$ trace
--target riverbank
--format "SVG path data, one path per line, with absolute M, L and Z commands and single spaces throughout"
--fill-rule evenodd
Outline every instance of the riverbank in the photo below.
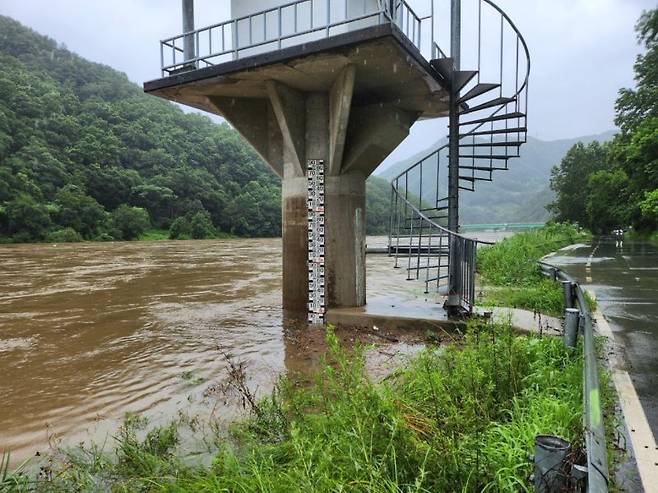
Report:
M 438 347 L 430 342 L 428 348 L 378 382 L 365 372 L 364 347 L 341 348 L 331 329 L 327 333 L 328 354 L 309 385 L 297 385 L 294 379 L 282 379 L 270 395 L 258 401 L 245 383 L 241 363 L 228 361 L 232 377 L 226 390 L 239 393 L 250 412 L 249 418 L 232 426 L 228 434 L 219 433 L 206 437 L 214 450 L 210 463 L 200 463 L 180 449 L 182 429 L 195 425 L 189 419 L 150 429 L 144 420 L 134 416 L 126 420 L 116 436 L 116 443 L 104 447 L 100 444 L 63 451 L 48 460 L 46 473 L 38 477 L 12 474 L 4 482 L 18 492 L 36 480 L 42 489 L 90 491 L 94 488 L 163 491 L 216 491 L 221 489 L 248 491 L 445 491 L 517 491 L 529 486 L 526 480 L 533 468 L 528 459 L 537 433 L 558 434 L 575 444 L 574 461 L 583 459 L 579 444 L 583 444 L 581 388 L 582 354 L 567 350 L 559 338 L 515 335 L 508 324 L 471 324 L 466 337 Z
M 114 307 L 118 301 L 117 296 L 123 296 L 132 308 L 129 313 L 122 309 L 117 315 L 118 317 L 114 322 L 108 321 L 107 330 L 116 329 L 117 321 L 121 320 L 122 327 L 120 337 L 121 345 L 131 344 L 125 350 L 125 354 L 130 356 L 128 358 L 124 357 L 123 352 L 110 362 L 109 371 L 110 382 L 117 382 L 122 381 L 121 375 L 117 375 L 117 371 L 130 373 L 130 382 L 136 381 L 130 384 L 130 388 L 126 390 L 125 395 L 121 395 L 121 400 L 133 402 L 140 393 L 147 379 L 149 388 L 172 388 L 173 395 L 168 397 L 162 392 L 154 393 L 153 398 L 173 400 L 184 409 L 189 409 L 193 402 L 186 402 L 187 390 L 196 388 L 205 392 L 215 380 L 219 380 L 220 385 L 227 383 L 218 377 L 224 374 L 224 369 L 214 366 L 212 371 L 204 367 L 210 359 L 215 363 L 220 360 L 220 367 L 224 362 L 218 357 L 216 348 L 208 352 L 208 345 L 220 345 L 227 348 L 227 338 L 233 337 L 232 333 L 244 335 L 236 340 L 236 344 L 226 350 L 234 354 L 239 354 L 238 361 L 242 361 L 244 356 L 251 358 L 247 370 L 250 386 L 254 389 L 254 378 L 257 385 L 263 384 L 262 375 L 266 373 L 270 376 L 287 371 L 289 375 L 294 368 L 308 368 L 309 352 L 309 344 L 302 344 L 303 348 L 299 352 L 290 343 L 290 331 L 284 330 L 284 339 L 285 367 L 269 368 L 263 365 L 263 361 L 271 360 L 273 351 L 278 351 L 276 344 L 279 344 L 280 336 L 278 331 L 272 329 L 271 325 L 276 323 L 275 319 L 278 315 L 277 307 L 280 300 L 274 287 L 278 285 L 280 272 L 274 271 L 255 276 L 251 287 L 242 284 L 239 290 L 236 284 L 236 276 L 243 278 L 251 274 L 255 266 L 250 263 L 244 267 L 244 271 L 236 269 L 236 263 L 243 259 L 247 260 L 256 257 L 263 257 L 268 255 L 271 249 L 251 242 L 237 242 L 231 241 L 222 247 L 222 243 L 204 242 L 194 242 L 186 243 L 171 242 L 155 245 L 148 255 L 138 249 L 131 254 L 134 259 L 134 265 L 126 265 L 124 271 L 116 272 L 117 289 L 107 293 L 108 303 L 101 303 L 105 307 Z M 172 466 L 163 466 L 160 458 L 155 463 L 155 469 L 145 476 L 133 477 L 119 476 L 119 471 L 113 468 L 127 462 L 138 460 L 142 456 L 138 454 L 138 458 L 125 457 L 121 455 L 124 449 L 122 440 L 124 439 L 122 430 L 114 434 L 120 441 L 115 441 L 111 436 L 106 440 L 97 440 L 95 446 L 91 445 L 86 448 L 64 449 L 75 454 L 69 457 L 68 452 L 53 458 L 53 463 L 45 462 L 47 474 L 69 471 L 80 476 L 74 480 L 82 482 L 87 481 L 101 483 L 105 486 L 102 482 L 111 480 L 112 478 L 125 479 L 129 490 L 133 480 L 143 482 L 157 480 L 157 488 L 154 486 L 150 489 L 174 489 L 180 486 L 180 483 L 167 483 L 173 478 L 178 480 L 178 471 L 182 468 L 186 471 L 193 471 L 195 475 L 193 479 L 198 479 L 199 475 L 205 480 L 210 477 L 213 481 L 216 475 L 213 471 L 213 458 L 222 454 L 226 447 L 230 449 L 229 459 L 233 460 L 234 456 L 241 461 L 248 459 L 251 455 L 245 456 L 241 454 L 251 451 L 252 455 L 261 450 L 264 454 L 270 454 L 268 446 L 277 445 L 273 451 L 286 457 L 295 451 L 294 446 L 300 446 L 298 442 L 286 442 L 288 447 L 278 447 L 278 443 L 257 443 L 256 452 L 249 448 L 251 439 L 245 443 L 241 441 L 242 429 L 250 420 L 246 422 L 242 421 L 234 426 L 230 435 L 223 432 L 216 435 L 217 427 L 208 426 L 203 438 L 212 446 L 212 450 L 200 455 L 196 449 L 191 452 L 186 446 L 185 437 L 192 427 L 198 427 L 195 416 L 190 417 L 186 415 L 178 421 L 175 426 L 167 423 L 162 424 L 149 418 L 147 424 L 141 414 L 131 414 L 128 425 L 132 437 L 128 444 L 128 449 L 135 449 L 142 450 L 153 445 L 158 452 L 164 450 L 165 463 Z M 454 386 L 461 382 L 462 390 L 459 394 L 453 396 L 453 401 L 461 405 L 463 397 L 472 401 L 470 409 L 471 415 L 478 413 L 481 408 L 485 410 L 486 402 L 495 401 L 501 409 L 507 409 L 510 413 L 515 410 L 495 399 L 499 397 L 495 394 L 502 388 L 500 382 L 506 377 L 490 370 L 492 364 L 503 373 L 506 367 L 509 373 L 509 366 L 505 366 L 506 362 L 511 360 L 504 351 L 495 351 L 495 358 L 490 355 L 487 360 L 487 353 L 475 352 L 470 355 L 469 365 L 448 364 L 441 369 L 445 370 L 452 368 L 463 368 L 464 371 L 460 370 L 452 373 L 451 378 L 455 378 Z M 489 424 L 485 419 L 478 427 L 467 429 L 462 433 L 454 434 L 464 441 L 464 449 L 460 444 L 442 440 L 446 437 L 431 435 L 429 443 L 420 443 L 420 448 L 414 449 L 414 455 L 419 452 L 427 451 L 431 447 L 435 447 L 437 440 L 443 448 L 441 456 L 437 455 L 435 450 L 429 457 L 435 461 L 430 465 L 434 468 L 436 463 L 444 459 L 446 446 L 454 447 L 454 456 L 451 460 L 470 463 L 470 469 L 465 468 L 457 470 L 471 474 L 471 478 L 480 477 L 486 461 L 485 448 L 480 448 L 478 453 L 474 453 L 473 443 L 482 444 L 483 437 L 489 433 L 488 428 Z M 421 423 L 428 423 L 434 427 L 433 423 L 439 423 L 441 428 L 445 428 L 454 431 L 453 425 L 463 422 L 467 424 L 468 417 L 453 413 L 451 408 L 438 407 L 438 411 L 431 408 L 435 405 L 426 396 L 421 403 L 411 402 L 415 405 L 432 406 L 423 408 L 418 415 Z M 365 376 L 371 386 L 378 388 L 377 392 L 383 392 L 384 397 L 389 396 L 393 399 L 393 406 L 405 401 L 400 400 L 404 395 L 398 393 L 404 389 L 396 387 L 390 390 L 389 386 L 397 382 L 398 376 L 404 374 L 413 366 L 413 361 L 403 361 L 393 371 L 392 376 L 380 383 L 378 378 L 373 378 L 371 374 Z M 102 274 L 104 282 L 108 283 L 107 269 L 99 264 L 99 252 L 94 253 L 90 252 L 78 252 L 83 260 L 90 259 L 90 265 L 80 270 L 80 280 L 85 282 L 83 291 L 88 292 L 90 269 L 92 265 Z M 482 327 L 474 333 L 475 341 L 485 349 L 490 346 L 490 342 L 494 339 L 501 344 L 510 336 L 509 327 L 503 323 L 498 334 L 485 331 L 487 327 Z M 435 343 L 440 342 L 444 345 L 438 349 L 435 356 L 439 357 L 446 347 L 458 351 L 462 348 L 467 348 L 467 339 L 456 338 L 453 342 L 443 334 L 428 335 L 431 350 L 436 350 Z M 525 477 L 531 468 L 524 455 L 517 454 L 513 457 L 520 457 L 518 467 L 509 471 L 496 472 L 496 478 L 508 480 L 515 478 L 515 481 L 525 481 Z M 172 381 L 163 379 L 153 380 L 155 374 L 171 373 L 173 360 L 172 355 L 179 350 L 186 366 L 184 374 Z M 168 295 L 163 298 L 163 286 L 177 286 L 180 290 L 191 278 L 192 269 L 197 269 L 200 277 L 198 285 L 195 290 L 182 296 L 178 291 L 172 292 L 167 291 Z M 54 268 L 54 279 L 68 278 L 68 284 L 64 287 L 66 301 L 71 299 L 70 284 L 70 276 L 62 276 L 62 266 L 52 262 L 44 262 L 35 260 L 35 266 L 48 265 Z M 136 245 L 117 245 L 112 246 L 112 250 L 119 248 L 122 253 L 118 256 L 107 257 L 107 265 L 116 267 L 118 258 L 122 259 L 120 263 L 126 264 L 127 258 L 125 249 L 129 246 L 131 252 Z M 271 300 L 266 303 L 262 300 L 254 302 L 254 291 L 257 287 L 261 290 L 265 282 L 272 289 Z M 24 260 L 34 257 L 34 252 L 28 252 L 21 249 L 22 254 L 16 257 L 18 263 L 16 263 L 17 275 L 19 271 L 24 273 L 25 267 Z M 169 258 L 165 265 L 164 258 L 155 255 L 156 251 L 172 249 L 180 250 L 179 255 L 186 255 L 183 257 Z M 211 316 L 213 311 L 221 309 L 216 305 L 220 296 L 228 296 L 226 299 L 222 298 L 222 312 L 226 312 L 226 319 L 220 322 L 215 321 Z M 52 249 L 69 262 L 73 261 L 76 266 L 76 271 L 79 267 L 77 259 L 72 259 L 70 253 L 60 252 L 69 248 L 77 250 L 77 246 L 66 247 L 62 246 L 62 248 Z M 242 476 L 248 476 L 252 479 L 250 475 L 254 466 L 249 462 L 237 462 L 237 466 Z M 94 353 L 93 358 L 95 365 L 99 364 L 108 352 L 108 347 L 103 342 L 103 358 L 95 352 L 98 346 L 94 344 L 90 354 Z M 79 372 L 75 372 L 75 377 L 64 378 L 60 376 L 57 381 L 89 381 L 95 385 L 95 379 L 87 379 Z M 235 317 L 245 314 L 249 323 L 253 325 L 253 330 L 244 330 L 243 325 L 236 324 Z M 368 458 L 368 463 L 360 463 L 359 467 L 365 467 L 369 464 L 381 464 L 388 458 L 376 455 Z M 85 362 L 90 360 L 86 358 L 72 358 L 68 352 L 65 356 L 67 370 L 78 360 L 87 367 Z M 329 437 L 336 443 L 343 441 L 348 442 L 355 437 L 350 434 L 355 432 L 348 427 L 344 431 L 349 438 L 334 436 Z M 287 405 L 287 395 L 284 387 L 277 387 L 277 402 Z M 513 437 L 525 451 L 526 455 L 532 451 L 532 442 L 524 441 L 517 436 Z M 475 391 L 475 397 L 469 397 L 467 382 L 478 382 L 477 389 L 483 388 L 482 392 Z M 539 345 L 544 344 L 541 340 L 554 340 L 545 336 L 544 338 L 521 339 L 532 345 Z M 198 332 L 200 337 L 199 344 L 204 346 L 204 351 L 197 351 L 196 344 L 190 344 L 194 335 Z M 437 417 L 449 417 L 454 415 L 457 421 L 447 424 L 453 428 L 448 427 L 442 422 L 437 421 Z M 387 425 L 391 425 L 406 419 L 404 415 L 391 415 Z M 397 449 L 397 439 L 403 434 L 395 434 L 391 440 L 391 445 L 394 449 L 396 457 L 400 457 L 400 453 Z M 326 368 L 320 365 L 317 382 L 322 382 L 325 378 L 324 371 L 328 368 L 335 368 L 335 363 Z M 253 350 L 255 346 L 260 352 L 263 347 L 269 348 L 269 351 L 253 360 Z M 207 246 L 207 251 L 203 252 L 196 251 L 190 254 L 189 250 L 194 245 Z M 161 318 L 171 324 L 169 330 L 163 331 L 162 327 L 158 328 L 158 323 Z M 136 331 L 129 325 L 132 324 L 139 328 L 139 319 L 148 321 L 148 326 Z M 145 366 L 144 361 L 145 357 L 150 359 L 154 355 L 162 355 L 150 366 Z M 303 419 L 315 420 L 320 418 L 311 416 L 317 410 L 314 403 L 309 409 L 308 417 Z M 126 276 L 134 276 L 136 290 L 131 294 L 131 283 L 126 283 Z M 429 382 L 437 383 L 434 390 L 429 389 L 432 397 L 434 392 L 443 392 L 437 385 L 443 381 L 430 379 Z M 49 363 L 55 360 L 48 353 L 44 353 L 42 346 L 40 346 L 39 354 L 47 358 Z M 357 412 L 366 412 L 362 410 L 354 409 L 348 424 L 356 421 Z M 104 396 L 108 389 L 107 382 L 98 382 Z M 142 314 L 134 308 L 138 305 L 148 306 L 148 310 Z M 168 332 L 173 330 L 180 334 L 180 338 L 171 338 L 171 342 L 166 340 L 171 337 Z M 536 432 L 544 429 L 536 424 L 530 423 L 528 427 Z M 346 483 L 345 489 L 358 489 L 358 483 Z M 317 460 L 316 456 L 302 457 L 298 459 L 307 463 L 311 460 Z M 89 336 L 86 330 L 76 340 L 80 341 L 87 340 Z M 480 372 L 492 376 L 492 377 L 480 383 Z M 44 279 L 43 269 L 39 267 L 38 280 L 41 284 Z M 311 425 L 304 421 L 296 421 L 297 425 L 302 428 Z M 101 401 L 98 409 L 107 409 L 107 401 Z M 489 366 L 480 367 L 480 360 L 489 361 Z M 502 377 L 497 384 L 495 377 L 493 385 L 491 380 L 495 374 Z M 263 304 L 272 305 L 271 310 L 263 310 Z M 76 409 L 87 407 L 88 403 L 83 401 L 81 406 L 76 406 Z M 221 399 L 217 403 L 218 409 L 224 410 Z M 575 420 L 579 422 L 580 414 L 574 410 Z M 83 464 L 81 468 L 75 469 L 76 464 L 82 460 Z M 279 243 L 273 241 L 271 247 L 278 249 Z M 142 354 L 138 362 L 131 355 Z M 148 334 L 152 334 L 156 339 L 145 340 Z M 401 444 L 401 450 L 406 450 L 406 443 L 404 440 Z M 490 416 L 497 423 L 501 423 L 497 416 Z M 89 385 L 85 385 L 86 393 L 91 394 Z M 25 306 L 26 300 L 22 298 L 19 306 Z M 377 468 L 374 473 L 381 475 L 385 474 Z M 63 396 L 69 395 L 69 400 L 71 393 L 57 392 Z M 226 328 L 226 332 L 217 331 L 218 327 Z M 430 474 L 418 468 L 417 473 Z M 493 490 L 499 487 L 498 482 L 496 485 L 489 487 Z M 467 370 L 473 370 L 473 380 Z M 367 481 L 362 476 L 358 476 L 359 481 Z M 412 435 L 414 445 L 418 437 Z M 209 290 L 209 286 L 217 286 L 218 288 Z M 194 356 L 190 359 L 190 351 L 194 351 Z M 24 274 L 20 276 L 22 283 L 25 279 Z M 475 488 L 473 483 L 468 483 L 467 486 Z M 166 346 L 161 348 L 161 342 L 166 342 Z M 190 482 L 191 480 L 188 476 L 182 478 Z M 144 280 L 139 279 L 143 270 Z M 43 299 L 39 298 L 39 305 L 43 304 Z M 420 439 L 424 439 L 424 432 L 420 434 Z M 145 300 L 136 299 L 137 294 Z M 561 373 L 560 368 L 552 373 Z M 112 476 L 108 479 L 101 473 Z M 351 346 L 351 341 L 347 341 L 347 347 Z M 271 458 L 274 460 L 281 456 L 277 455 Z M 219 265 L 212 264 L 208 262 L 219 262 Z M 151 457 L 146 457 L 145 461 L 149 462 Z M 433 472 L 435 479 L 440 476 Z M 582 390 L 574 390 L 574 395 Z M 411 421 L 411 426 L 415 426 L 415 421 Z M 525 432 L 530 436 L 530 432 L 526 428 Z M 518 476 L 514 476 L 514 473 L 518 469 Z M 470 334 L 473 340 L 473 327 Z M 119 446 L 118 450 L 113 449 L 115 445 Z M 258 487 L 246 482 L 255 489 Z M 486 401 L 484 404 L 480 403 L 480 399 Z M 310 440 L 311 436 L 306 435 L 306 439 Z M 39 373 L 51 373 L 46 370 Z M 294 411 L 294 407 L 285 409 Z M 547 429 L 545 433 L 554 433 Z M 326 464 L 324 469 L 330 472 Z M 168 368 L 164 373 L 161 368 Z M 515 397 L 523 398 L 523 391 L 520 396 Z M 291 437 L 293 432 L 295 428 L 291 428 Z M 269 475 L 270 469 L 264 471 Z M 176 414 L 174 410 L 169 416 Z M 25 323 L 21 322 L 20 326 L 23 327 Z M 531 342 L 536 339 L 541 342 Z M 161 440 L 162 435 L 163 444 L 159 444 Z M 390 477 L 384 477 L 388 482 Z M 191 488 L 190 483 L 184 483 Z M 67 406 L 71 402 L 67 399 Z M 34 479 L 33 475 L 27 479 Z M 109 287 L 105 284 L 104 290 Z M 174 372 L 179 370 L 173 367 Z M 16 378 L 10 377 L 13 382 Z M 308 445 L 315 442 L 304 443 Z M 386 468 L 392 463 L 388 462 Z M 470 481 L 468 477 L 463 480 Z M 53 305 L 59 306 L 60 302 Z M 116 403 L 116 398 L 111 401 Z M 285 419 L 292 420 L 289 416 Z M 102 452 L 100 457 L 97 452 Z M 74 453 L 79 453 L 80 458 Z M 50 486 L 46 481 L 45 486 Z M 315 356 L 309 359 L 315 360 Z M 426 373 L 426 369 L 420 368 Z M 411 415 L 412 419 L 417 415 Z M 90 464 L 84 461 L 92 461 Z M 328 410 L 324 409 L 325 415 Z M 163 477 L 157 476 L 162 473 Z M 241 300 L 248 300 L 243 303 Z M 181 301 L 181 297 L 186 298 Z M 256 321 L 255 317 L 260 317 Z M 243 352 L 246 348 L 248 352 Z M 514 354 L 518 350 L 514 349 Z M 135 367 L 135 363 L 140 364 Z M 517 375 L 521 377 L 521 372 Z M 298 398 L 303 401 L 303 397 Z M 270 467 L 266 464 L 262 466 Z M 139 370 L 143 367 L 144 371 Z M 293 451 L 288 450 L 292 447 Z M 385 468 L 384 472 L 389 471 Z M 518 337 L 512 334 L 514 338 Z

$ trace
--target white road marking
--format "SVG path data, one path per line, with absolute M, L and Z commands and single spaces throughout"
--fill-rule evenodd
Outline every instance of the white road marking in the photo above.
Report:
M 623 416 L 628 429 L 633 450 L 642 483 L 646 492 L 658 492 L 658 448 L 642 406 L 631 378 L 614 350 L 609 356 L 609 366 L 622 409 Z M 597 332 L 609 339 L 613 347 L 616 347 L 615 337 L 608 323 L 598 308 L 594 314 L 597 324 Z

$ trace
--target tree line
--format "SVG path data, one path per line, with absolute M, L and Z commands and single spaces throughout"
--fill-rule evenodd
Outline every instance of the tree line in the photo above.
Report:
M 175 105 L 145 94 L 123 74 L 103 65 L 90 62 L 10 18 L 0 16 L 0 146 L 0 242 L 108 240 L 133 240 L 152 228 L 166 230 L 171 238 L 210 238 L 228 234 L 239 236 L 279 236 L 281 232 L 281 189 L 279 179 L 244 140 L 228 124 L 215 124 L 208 117 L 185 113 Z M 370 232 L 383 232 L 387 216 L 373 191 L 382 188 L 380 183 L 368 186 L 374 208 L 369 218 L 374 227 Z
M 631 227 L 638 232 L 652 232 L 658 230 L 658 9 L 643 12 L 636 26 L 638 40 L 647 50 L 638 56 L 634 65 L 636 89 L 620 89 L 615 107 L 616 113 L 615 123 L 620 131 L 612 141 L 604 144 L 597 142 L 586 145 L 579 143 L 572 147 L 558 166 L 552 169 L 551 186 L 557 198 L 548 206 L 556 220 L 577 222 L 597 233 L 607 233 L 615 229 Z

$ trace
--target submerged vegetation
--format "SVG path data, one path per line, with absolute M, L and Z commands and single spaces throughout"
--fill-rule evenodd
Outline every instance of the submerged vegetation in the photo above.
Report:
M 36 486 L 43 491 L 266 491 L 270 492 L 307 491 L 429 492 L 442 491 L 532 491 L 527 479 L 533 467 L 528 458 L 537 434 L 557 434 L 571 441 L 577 451 L 582 443 L 581 352 L 567 349 L 559 338 L 516 336 L 508 324 L 472 326 L 464 339 L 445 348 L 430 347 L 381 382 L 372 382 L 364 368 L 363 347 L 348 351 L 341 349 L 332 331 L 328 331 L 329 355 L 313 385 L 302 387 L 284 379 L 270 397 L 256 402 L 240 380 L 241 371 L 234 371 L 252 416 L 234 426 L 228 436 L 219 434 L 213 440 L 217 445 L 210 464 L 201 465 L 179 454 L 179 432 L 176 424 L 144 431 L 145 421 L 130 416 L 117 434 L 114 450 L 82 446 L 70 451 L 44 468 L 36 483 L 26 474 L 5 475 L 3 485 L 18 492 Z
M 491 246 L 478 250 L 477 271 L 481 275 L 483 298 L 480 303 L 487 305 L 521 308 L 558 316 L 562 314 L 564 307 L 561 287 L 556 283 L 542 276 L 537 265 L 540 259 L 550 253 L 590 237 L 577 227 L 569 224 L 550 224 L 539 229 L 517 234 Z

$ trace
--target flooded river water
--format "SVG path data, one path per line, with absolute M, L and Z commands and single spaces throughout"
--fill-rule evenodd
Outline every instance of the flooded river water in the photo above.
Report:
M 0 327 L 0 451 L 11 449 L 14 463 L 64 438 L 65 445 L 111 433 L 128 410 L 168 419 L 182 409 L 197 411 L 203 407 L 202 396 L 209 386 L 225 377 L 224 352 L 247 364 L 250 386 L 266 392 L 285 369 L 302 370 L 308 365 L 308 341 L 296 344 L 285 335 L 281 312 L 281 241 L 277 239 L 135 243 L 11 245 L 0 246 Z M 392 260 L 383 255 L 368 256 L 368 295 L 373 299 L 390 297 L 397 292 L 408 299 L 423 290 L 405 283 L 406 272 L 392 270 Z

